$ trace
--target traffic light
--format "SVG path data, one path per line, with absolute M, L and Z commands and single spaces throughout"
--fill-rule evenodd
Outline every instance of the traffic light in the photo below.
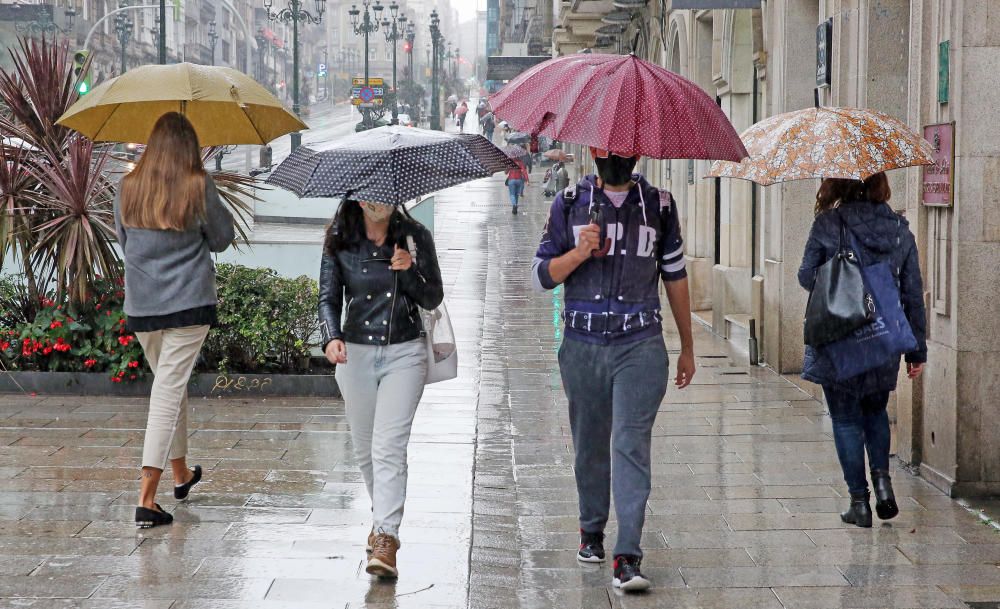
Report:
M 409 41 L 405 41 L 403 45 L 403 49 L 404 53 L 410 53 L 412 50 L 412 45 Z
M 78 50 L 74 53 L 73 60 L 73 75 L 76 80 L 79 95 L 86 95 L 90 90 L 90 78 L 88 60 L 90 52 L 86 50 Z

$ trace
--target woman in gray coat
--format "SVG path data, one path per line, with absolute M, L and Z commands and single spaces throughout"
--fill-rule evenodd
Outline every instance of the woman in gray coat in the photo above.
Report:
M 169 459 L 175 483 L 174 498 L 184 499 L 203 474 L 199 465 L 189 470 L 186 460 L 187 444 L 187 383 L 210 327 L 216 323 L 217 296 L 214 264 L 210 253 L 224 251 L 234 239 L 234 220 L 218 196 L 214 183 L 204 170 L 197 136 L 190 122 L 182 115 L 174 112 L 163 115 L 156 123 L 148 145 L 135 169 L 124 178 L 114 205 L 116 227 L 125 262 L 125 310 L 128 328 L 136 333 L 154 375 L 143 451 L 141 489 L 135 519 L 137 527 L 146 528 L 172 523 L 172 517 L 154 501 L 159 481 Z

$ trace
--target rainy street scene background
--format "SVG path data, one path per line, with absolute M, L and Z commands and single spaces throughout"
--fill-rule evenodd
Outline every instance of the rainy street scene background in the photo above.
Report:
M 1000 609 L 1000 283 L 1000 113 L 1000 5 L 990 0 L 0 0 L 0 530 L 0 609 Z

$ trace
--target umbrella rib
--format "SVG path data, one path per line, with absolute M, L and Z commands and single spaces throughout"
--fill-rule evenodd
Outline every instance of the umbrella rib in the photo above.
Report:
M 99 128 L 95 133 L 93 140 L 98 141 L 104 129 L 121 107 L 121 104 L 116 104 L 113 110 L 109 113 L 107 117 L 101 124 Z

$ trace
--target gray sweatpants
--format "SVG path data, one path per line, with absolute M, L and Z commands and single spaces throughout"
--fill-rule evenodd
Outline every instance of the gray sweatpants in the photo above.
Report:
M 562 379 L 569 403 L 569 414 L 575 450 L 575 474 L 579 498 L 580 528 L 587 532 L 603 532 L 609 516 L 610 494 L 613 487 L 619 534 L 613 554 L 642 556 L 640 542 L 651 484 L 651 433 L 659 407 L 666 393 L 668 372 L 668 358 L 662 335 L 628 344 L 604 346 L 590 344 L 568 338 L 564 340 L 558 354 Z
M 374 529 L 399 538 L 399 528 L 402 520 L 407 487 L 407 448 L 414 416 L 423 392 L 427 365 L 427 350 L 423 339 L 386 346 L 376 346 L 347 343 L 347 363 L 336 366 L 336 379 L 344 398 L 354 451 L 372 503 Z

